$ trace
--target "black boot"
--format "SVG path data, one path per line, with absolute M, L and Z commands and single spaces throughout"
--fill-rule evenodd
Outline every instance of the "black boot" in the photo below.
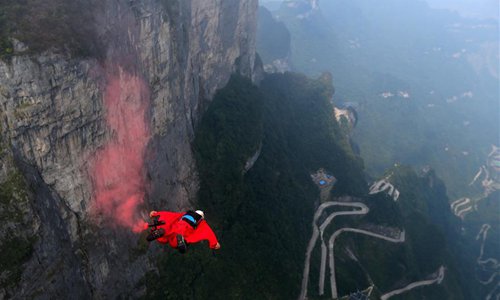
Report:
M 161 237 L 165 234 L 165 232 L 163 228 L 159 228 L 159 229 L 152 230 L 148 236 L 146 238 L 148 242 L 150 242 Z
M 177 248 L 179 251 L 179 252 L 183 254 L 184 253 L 187 251 L 187 243 L 185 241 L 183 236 L 179 234 L 177 236 L 177 244 L 178 244 Z

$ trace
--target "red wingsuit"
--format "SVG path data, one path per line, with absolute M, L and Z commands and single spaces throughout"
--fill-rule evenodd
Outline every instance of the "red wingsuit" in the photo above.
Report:
M 165 222 L 165 225 L 160 225 L 157 227 L 165 229 L 165 234 L 156 240 L 160 243 L 164 244 L 168 243 L 173 248 L 177 248 L 177 241 L 176 237 L 180 233 L 188 244 L 195 243 L 205 240 L 208 240 L 210 248 L 215 249 L 218 242 L 216 237 L 213 231 L 204 219 L 200 220 L 200 221 L 195 229 L 185 221 L 180 218 L 186 213 L 180 213 L 164 211 L 160 211 L 153 214 L 152 216 L 159 216 L 159 220 Z

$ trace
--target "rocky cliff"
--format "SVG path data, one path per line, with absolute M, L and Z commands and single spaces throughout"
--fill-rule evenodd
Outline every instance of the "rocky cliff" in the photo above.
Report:
M 138 238 L 117 218 L 108 223 L 109 210 L 121 210 L 122 202 L 108 192 L 135 197 L 129 204 L 144 212 L 146 208 L 179 209 L 194 206 L 199 182 L 191 148 L 194 129 L 208 103 L 216 91 L 227 83 L 231 73 L 236 72 L 255 79 L 255 41 L 257 0 L 207 1 L 147 0 L 143 1 L 101 1 L 97 7 L 89 8 L 95 26 L 91 29 L 99 54 L 80 56 L 64 51 L 64 46 L 54 45 L 39 50 L 28 41 L 12 39 L 13 55 L 0 61 L 1 167 L 0 177 L 1 191 L 0 216 L 4 225 L 0 231 L 0 246 L 12 252 L 15 264 L 0 261 L 0 298 L 70 298 L 103 298 L 142 295 L 143 287 L 139 282 L 147 271 L 153 269 Z M 111 207 L 103 207 L 96 199 L 112 199 Z M 17 251 L 18 246 L 26 251 Z

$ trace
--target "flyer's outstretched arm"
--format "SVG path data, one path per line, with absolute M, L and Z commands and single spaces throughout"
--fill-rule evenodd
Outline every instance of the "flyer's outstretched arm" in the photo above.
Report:
M 198 225 L 193 234 L 189 235 L 191 236 L 186 237 L 186 241 L 189 243 L 194 243 L 199 242 L 204 240 L 208 240 L 210 249 L 219 249 L 220 245 L 217 239 L 215 234 L 208 224 L 205 220 L 202 220 Z

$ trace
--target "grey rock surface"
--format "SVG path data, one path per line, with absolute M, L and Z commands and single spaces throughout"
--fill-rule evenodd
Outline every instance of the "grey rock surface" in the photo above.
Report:
M 107 125 L 103 97 L 106 73 L 117 66 L 144 79 L 150 90 L 150 105 L 147 117 L 151 133 L 146 152 L 145 176 L 147 180 L 146 208 L 177 210 L 195 206 L 198 183 L 196 167 L 191 147 L 196 125 L 217 89 L 222 88 L 234 71 L 255 79 L 259 76 L 255 69 L 255 41 L 257 0 L 117 1 L 103 1 L 104 10 L 96 17 L 99 35 L 106 49 L 104 58 L 77 58 L 51 51 L 35 54 L 25 54 L 27 46 L 17 47 L 20 52 L 9 61 L 0 61 L 0 112 L 2 152 L 0 183 L 6 181 L 10 173 L 18 167 L 30 186 L 29 203 L 23 206 L 24 215 L 33 220 L 27 228 L 35 238 L 32 256 L 24 265 L 18 288 L 0 288 L 0 297 L 51 299 L 57 298 L 96 299 L 123 297 L 138 297 L 144 293 L 144 287 L 137 284 L 147 271 L 155 270 L 149 259 L 158 247 L 148 252 L 140 250 L 139 237 L 125 230 L 119 230 L 89 216 L 89 209 L 94 195 L 88 172 L 90 160 L 113 136 Z M 8 223 L 19 227 L 29 221 L 22 220 Z M 7 231 L 5 226 L 0 232 L 0 246 Z

